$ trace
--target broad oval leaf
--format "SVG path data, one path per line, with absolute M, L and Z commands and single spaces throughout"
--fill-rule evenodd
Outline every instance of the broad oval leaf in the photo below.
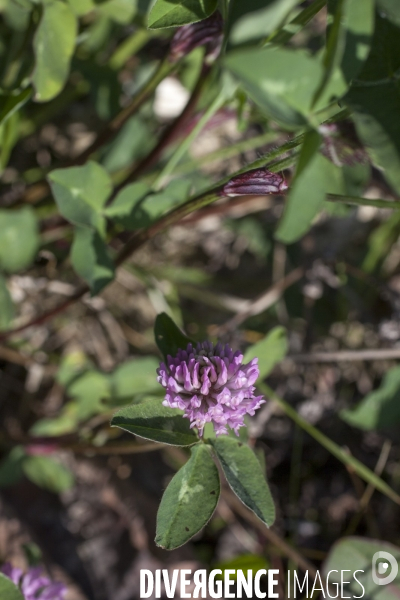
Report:
M 0 463 L 0 488 L 3 488 L 11 486 L 19 482 L 23 475 L 22 465 L 26 457 L 26 454 L 22 446 L 15 446 L 9 453 L 8 455 L 4 457 Z
M 287 244 L 293 243 L 306 233 L 310 228 L 312 221 L 322 208 L 326 197 L 326 193 L 344 193 L 344 184 L 341 170 L 318 152 L 320 137 L 316 131 L 311 131 L 306 134 L 301 151 L 295 176 L 288 195 L 284 213 L 276 233 L 276 238 Z
M 113 280 L 115 271 L 113 262 L 107 246 L 97 231 L 86 227 L 75 227 L 73 244 L 71 250 L 71 261 L 75 270 L 88 284 L 93 295 L 97 294 L 107 285 Z
M 210 16 L 217 9 L 217 0 L 157 0 L 150 11 L 148 19 L 148 28 L 153 29 L 164 28 L 181 26 L 187 24 L 200 21 Z
M 340 417 L 350 425 L 368 431 L 386 429 L 392 427 L 397 427 L 400 421 L 400 365 L 388 371 L 385 375 L 381 386 L 377 389 L 366 395 L 364 399 L 352 410 L 341 410 Z
M 243 362 L 247 363 L 256 357 L 258 358 L 259 374 L 259 378 L 263 379 L 271 372 L 275 365 L 279 363 L 285 356 L 287 352 L 288 346 L 286 331 L 284 327 L 279 326 L 274 328 L 268 333 L 266 337 L 261 340 L 247 349 L 244 356 Z
M 400 68 L 400 28 L 388 19 L 380 17 L 377 13 L 375 31 L 370 54 L 364 65 L 360 74 L 344 98 L 344 102 L 352 109 L 354 120 L 359 137 L 367 148 L 373 160 L 377 166 L 383 169 L 387 178 L 396 191 L 400 193 L 400 94 L 395 74 Z
M 0 332 L 8 329 L 14 317 L 14 307 L 10 293 L 7 286 L 6 280 L 0 272 Z
M 287 127 L 293 128 L 304 126 L 311 112 L 313 98 L 323 74 L 322 66 L 316 58 L 301 50 L 284 49 L 271 47 L 252 49 L 236 50 L 228 54 L 224 62 L 228 68 L 232 72 L 255 102 L 270 116 Z
M 122 364 L 114 371 L 110 377 L 112 400 L 116 403 L 121 403 L 139 394 L 155 392 L 161 390 L 161 388 L 156 379 L 155 375 L 159 362 L 156 357 L 142 357 L 134 358 Z
M 6 600 L 24 600 L 24 596 L 14 583 L 7 577 L 0 572 L 0 598 Z
M 261 468 L 260 463 L 252 450 L 245 444 L 239 441 L 226 436 L 222 436 L 214 440 L 210 441 L 216 453 L 230 487 L 244 505 L 248 507 L 259 519 L 265 523 L 268 527 L 272 525 L 275 519 L 275 509 L 272 497 L 264 474 Z
M 333 598 L 338 583 L 342 592 L 339 597 L 345 598 L 360 597 L 378 600 L 397 600 L 400 595 L 400 569 L 397 570 L 397 574 L 390 583 L 386 585 L 382 582 L 378 583 L 379 579 L 395 574 L 392 569 L 398 566 L 400 559 L 400 548 L 381 540 L 373 540 L 362 537 L 348 537 L 340 540 L 333 546 L 322 567 L 323 581 L 325 581 L 327 574 L 331 572 L 329 579 L 332 586 L 329 591 Z M 379 574 L 378 565 L 389 558 L 386 553 L 392 556 L 395 561 L 386 572 Z M 343 586 L 341 582 L 341 575 L 347 571 L 348 576 L 344 580 L 342 576 Z M 352 576 L 355 571 L 357 580 Z M 378 553 L 382 553 L 382 556 L 374 556 Z M 376 581 L 372 580 L 374 573 Z
M 0 94 L 0 125 L 2 125 L 29 100 L 32 95 L 32 88 L 30 87 L 20 91 L 16 92 L 16 91 L 6 94 Z
M 0 269 L 10 273 L 16 272 L 27 268 L 32 262 L 39 244 L 38 228 L 36 219 L 33 210 L 29 207 L 25 207 L 18 210 L 14 210 L 4 209 L 0 210 Z
M 156 194 L 150 194 L 150 188 L 144 183 L 136 183 L 129 185 L 122 189 L 113 202 L 105 211 L 104 214 L 115 222 L 128 229 L 136 229 L 147 227 L 154 222 L 165 213 L 180 204 L 187 199 L 190 187 L 190 183 L 186 181 L 177 180 L 171 182 L 165 189 Z
M 92 161 L 90 161 L 83 166 L 53 170 L 48 176 L 49 183 L 61 214 L 69 221 L 74 224 L 98 228 L 102 221 L 101 215 L 105 203 L 111 192 L 112 184 L 110 177 L 103 167 Z
M 44 3 L 43 14 L 38 28 L 35 34 L 33 45 L 36 61 L 33 76 L 33 84 L 36 91 L 35 100 L 45 102 L 55 97 L 63 88 L 69 73 L 70 61 L 74 50 L 77 31 L 77 19 L 70 7 L 65 3 L 59 0 L 48 3 Z
M 217 468 L 213 460 L 209 446 L 202 444 L 192 447 L 190 460 L 178 471 L 169 484 L 162 498 L 157 517 L 156 544 L 164 549 L 171 550 L 182 546 L 205 526 L 212 516 L 217 505 L 220 492 L 220 482 Z
M 166 360 L 167 355 L 175 356 L 179 349 L 185 349 L 191 341 L 177 326 L 169 316 L 165 313 L 157 315 L 154 328 L 155 338 L 157 345 Z
M 377 0 L 377 6 L 387 18 L 398 25 L 400 25 L 400 3 L 396 0 Z
M 140 204 L 149 193 L 150 189 L 146 183 L 138 182 L 126 186 L 119 192 L 113 202 L 105 209 L 104 214 L 116 223 L 128 229 L 136 229 L 140 227 L 139 220 Z
M 27 477 L 38 486 L 53 492 L 58 493 L 69 489 L 73 486 L 74 478 L 71 472 L 61 464 L 48 456 L 28 456 L 23 460 L 22 467 L 24 472 Z
M 231 0 L 230 5 L 228 27 L 230 31 L 230 39 L 233 43 L 238 44 L 259 38 L 264 38 L 282 24 L 283 21 L 288 14 L 299 2 L 299 0 L 245 0 Z
M 181 410 L 168 408 L 163 406 L 161 399 L 151 399 L 119 410 L 112 418 L 111 425 L 118 427 L 143 438 L 166 444 L 177 446 L 189 446 L 195 444 L 199 441 L 197 436 L 190 427 L 188 419 L 183 418 L 183 414 Z

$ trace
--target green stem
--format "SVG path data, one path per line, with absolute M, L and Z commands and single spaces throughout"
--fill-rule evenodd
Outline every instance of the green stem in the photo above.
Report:
M 372 199 L 353 196 L 334 194 L 327 194 L 326 199 L 331 202 L 340 202 L 348 204 L 363 206 L 370 206 L 379 208 L 396 209 L 400 209 L 400 201 L 389 200 L 381 199 Z
M 265 44 L 273 43 L 282 45 L 286 43 L 296 34 L 308 24 L 314 17 L 326 4 L 327 0 L 315 0 L 312 4 L 299 13 L 293 20 L 283 26 L 279 31 L 275 32 L 268 37 Z
M 260 147 L 276 139 L 276 132 L 269 132 L 244 140 L 230 146 L 219 149 L 204 156 L 199 157 L 184 162 L 177 166 L 175 173 L 180 174 L 186 174 L 198 169 L 198 167 L 212 163 L 217 161 L 226 160 L 235 156 L 239 153 L 246 152 Z
M 118 46 L 109 59 L 108 64 L 111 69 L 119 71 L 131 56 L 135 56 L 137 53 L 153 35 L 150 30 L 142 29 L 138 29 Z
M 261 383 L 257 385 L 261 392 L 274 401 L 286 414 L 290 418 L 300 427 L 347 467 L 353 470 L 361 478 L 368 483 L 372 485 L 396 503 L 400 505 L 400 496 L 387 484 L 378 476 L 361 462 L 338 445 L 311 424 L 301 417 L 285 400 L 280 397 L 266 384 Z
M 205 112 L 191 132 L 177 148 L 159 175 L 154 183 L 154 189 L 158 190 L 166 178 L 172 173 L 179 162 L 188 151 L 192 143 L 200 133 L 208 122 L 217 112 L 221 108 L 225 101 L 225 94 L 222 93 L 218 95 Z

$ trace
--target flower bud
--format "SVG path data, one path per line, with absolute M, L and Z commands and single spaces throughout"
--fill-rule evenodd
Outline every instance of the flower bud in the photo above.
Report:
M 223 188 L 222 194 L 229 197 L 245 195 L 261 195 L 280 194 L 289 188 L 282 174 L 269 172 L 266 168 L 252 170 L 232 178 Z
M 170 61 L 175 62 L 199 46 L 206 45 L 206 61 L 210 62 L 216 58 L 220 52 L 223 35 L 223 21 L 220 13 L 216 11 L 211 16 L 204 20 L 180 27 L 173 36 L 170 48 Z

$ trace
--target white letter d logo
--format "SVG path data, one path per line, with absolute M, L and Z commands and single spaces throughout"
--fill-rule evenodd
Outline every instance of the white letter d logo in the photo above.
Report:
M 374 583 L 378 585 L 386 585 L 392 582 L 396 577 L 398 573 L 398 564 L 394 556 L 386 551 L 381 551 L 374 554 L 372 560 L 372 578 Z M 387 572 L 389 565 L 390 562 L 391 570 L 389 575 L 385 577 L 379 577 L 377 574 L 382 575 Z M 383 559 L 389 562 L 380 563 L 377 567 L 377 562 L 379 559 Z

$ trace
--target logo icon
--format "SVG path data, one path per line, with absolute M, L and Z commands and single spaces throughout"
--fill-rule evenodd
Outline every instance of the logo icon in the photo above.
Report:
M 398 571 L 398 565 L 397 561 L 393 555 L 387 552 L 383 551 L 379 551 L 373 555 L 372 562 L 372 578 L 374 583 L 378 585 L 386 585 L 390 583 L 397 577 Z M 385 577 L 383 576 L 388 572 L 389 564 L 391 568 L 391 572 Z M 385 561 L 383 562 L 378 562 L 379 561 Z

